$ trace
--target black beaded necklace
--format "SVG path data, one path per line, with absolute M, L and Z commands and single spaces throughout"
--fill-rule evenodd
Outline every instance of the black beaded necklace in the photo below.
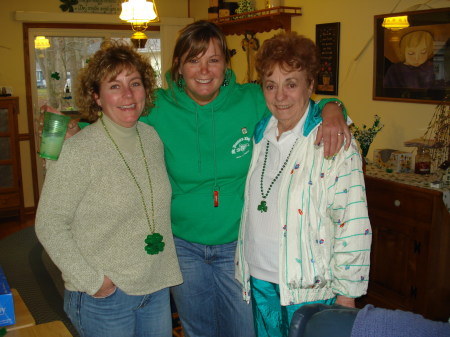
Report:
M 268 208 L 267 203 L 265 200 L 269 194 L 274 184 L 277 180 L 283 171 L 288 162 L 288 161 L 295 146 L 298 140 L 298 138 L 297 138 L 289 152 L 289 153 L 283 164 L 281 168 L 275 177 L 270 184 L 268 188 L 266 193 L 264 193 L 263 183 L 266 165 L 269 151 L 270 142 L 267 139 L 265 154 L 262 171 L 261 173 L 260 186 L 261 195 L 263 200 L 260 203 L 257 208 L 258 211 L 263 212 L 267 212 Z

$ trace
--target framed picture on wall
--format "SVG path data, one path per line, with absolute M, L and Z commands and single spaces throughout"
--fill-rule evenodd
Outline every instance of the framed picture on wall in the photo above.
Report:
M 416 103 L 427 103 L 436 104 L 442 102 L 450 92 L 450 8 L 444 8 L 431 10 L 378 15 L 374 19 L 374 77 L 373 100 L 398 101 Z
M 338 84 L 339 62 L 339 51 L 340 29 L 340 22 L 333 23 L 321 24 L 316 25 L 316 44 L 319 50 L 320 63 L 320 67 L 317 81 L 316 94 L 334 95 L 338 95 Z

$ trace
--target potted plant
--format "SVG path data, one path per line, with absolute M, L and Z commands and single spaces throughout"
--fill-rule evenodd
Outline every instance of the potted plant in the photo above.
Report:
M 358 142 L 360 146 L 362 156 L 367 164 L 367 159 L 366 159 L 370 146 L 378 132 L 385 126 L 380 123 L 380 118 L 378 115 L 374 115 L 374 121 L 371 127 L 368 128 L 364 123 L 361 128 L 353 124 L 349 127 L 352 132 L 354 137 Z

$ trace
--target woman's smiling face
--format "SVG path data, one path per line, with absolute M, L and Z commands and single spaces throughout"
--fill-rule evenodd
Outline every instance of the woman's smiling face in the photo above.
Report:
M 131 127 L 135 125 L 142 112 L 145 105 L 145 98 L 146 94 L 141 75 L 134 69 L 124 69 L 114 78 L 106 78 L 101 82 L 100 87 L 99 94 L 94 94 L 97 103 L 102 109 L 104 114 L 108 116 L 112 121 L 121 126 L 126 127 Z
M 180 73 L 184 78 L 186 85 L 185 89 L 187 94 L 196 102 L 200 105 L 205 105 L 213 101 L 218 95 L 222 84 L 224 80 L 224 75 L 226 67 L 225 55 L 222 52 L 219 43 L 216 39 L 212 39 L 209 43 L 208 49 L 202 54 L 200 54 L 191 59 L 186 59 L 186 55 L 182 56 L 181 63 Z
M 287 72 L 282 70 L 279 65 L 275 65 L 272 74 L 263 78 L 263 90 L 267 106 L 278 121 L 278 129 L 280 133 L 290 130 L 294 128 L 306 111 L 312 91 L 314 82 L 309 83 L 306 76 L 306 72 L 296 70 Z

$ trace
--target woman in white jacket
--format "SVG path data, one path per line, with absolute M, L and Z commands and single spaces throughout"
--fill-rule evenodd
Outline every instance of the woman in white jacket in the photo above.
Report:
M 256 68 L 261 80 L 266 102 L 273 115 L 258 124 L 255 134 L 253 156 L 246 184 L 245 201 L 237 250 L 236 276 L 242 283 L 245 300 L 252 300 L 257 336 L 287 336 L 292 314 L 302 305 L 313 302 L 331 304 L 335 302 L 344 306 L 355 307 L 354 299 L 366 293 L 370 262 L 371 229 L 368 217 L 361 158 L 354 140 L 349 148 L 328 159 L 323 157 L 323 146 L 313 145 L 320 120 L 314 117 L 317 106 L 309 97 L 312 93 L 319 65 L 316 47 L 311 40 L 293 33 L 282 33 L 266 41 L 256 57 Z

